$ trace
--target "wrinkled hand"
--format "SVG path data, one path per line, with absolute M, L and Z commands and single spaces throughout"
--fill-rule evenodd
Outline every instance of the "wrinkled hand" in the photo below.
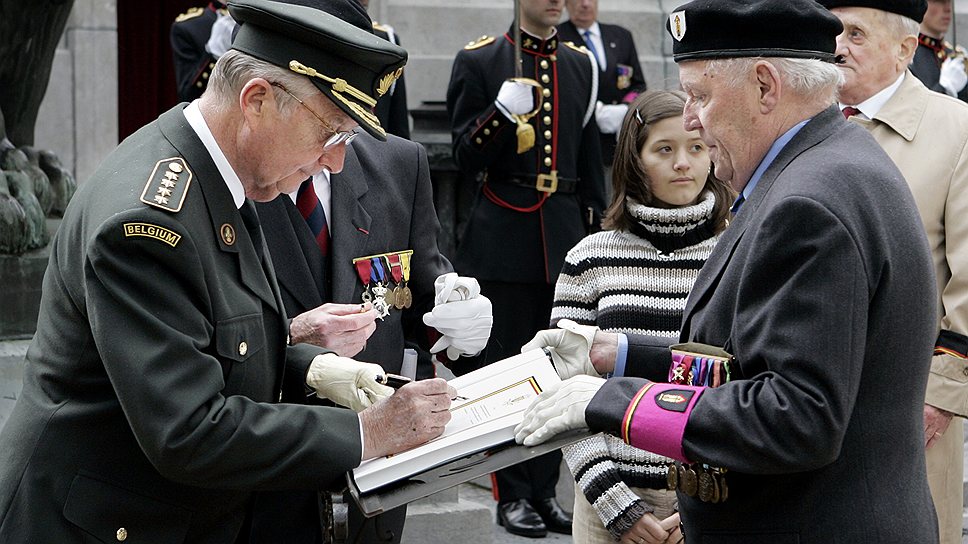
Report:
M 363 460 L 393 454 L 411 449 L 441 435 L 445 426 L 451 419 L 450 409 L 451 401 L 457 394 L 455 389 L 447 384 L 445 380 L 438 378 L 413 382 L 405 385 L 384 401 L 374 405 L 360 413 L 364 436 Z
M 521 348 L 522 353 L 535 349 L 548 348 L 551 353 L 552 359 L 559 376 L 564 380 L 579 375 L 599 376 L 600 372 L 594 366 L 590 355 L 598 328 L 594 326 L 580 325 L 569 319 L 560 319 L 557 324 L 558 329 L 539 331 L 534 338 Z
M 929 448 L 943 436 L 947 429 L 953 417 L 953 413 L 942 410 L 930 405 L 924 404 L 924 431 L 925 449 Z
M 620 544 L 666 544 L 670 535 L 670 530 L 662 525 L 666 522 L 661 522 L 653 513 L 645 513 L 629 530 L 624 533 L 620 539 Z M 676 518 L 676 527 L 678 524 L 678 514 L 673 514 Z
M 675 512 L 667 518 L 663 520 L 661 520 L 660 525 L 665 530 L 669 531 L 669 535 L 663 544 L 682 544 L 684 541 L 681 529 L 679 512 Z
M 605 105 L 600 100 L 596 106 L 596 118 L 600 132 L 608 134 L 617 134 L 621 128 L 626 114 L 629 107 L 627 104 Z
M 454 273 L 440 275 L 435 281 L 435 306 L 432 311 L 424 314 L 423 321 L 426 325 L 435 328 L 443 335 L 430 349 L 431 353 L 437 353 L 446 349 L 448 358 L 455 360 L 461 355 L 473 356 L 481 352 L 486 345 L 489 338 L 493 322 L 491 301 L 480 293 L 480 288 L 476 279 L 468 277 L 461 277 Z
M 968 74 L 965 70 L 965 57 L 950 57 L 942 63 L 939 82 L 945 89 L 948 95 L 957 96 L 965 87 L 968 82 Z
M 515 427 L 515 441 L 526 446 L 533 446 L 544 442 L 556 435 L 569 430 L 587 428 L 585 417 L 585 410 L 590 401 L 606 381 L 602 378 L 580 375 L 556 384 L 542 392 L 527 408 L 522 422 Z
M 357 361 L 330 353 L 316 356 L 311 363 L 307 375 L 306 383 L 315 390 L 318 397 L 328 399 L 338 404 L 360 412 L 380 400 L 393 394 L 393 389 L 377 382 L 377 376 L 385 378 L 385 371 L 379 365 Z
M 519 81 L 506 80 L 502 85 L 495 101 L 496 106 L 510 119 L 512 114 L 517 115 L 524 115 L 530 113 L 534 108 L 534 97 L 535 87 Z
M 375 332 L 377 314 L 369 302 L 362 306 L 353 304 L 339 304 L 327 303 L 294 317 L 290 325 L 290 344 L 307 343 L 329 349 L 344 357 L 352 357 L 364 349 L 368 338 Z
M 216 20 L 213 25 L 209 38 L 204 48 L 217 59 L 221 57 L 231 46 L 232 33 L 236 24 L 230 15 L 219 13 Z

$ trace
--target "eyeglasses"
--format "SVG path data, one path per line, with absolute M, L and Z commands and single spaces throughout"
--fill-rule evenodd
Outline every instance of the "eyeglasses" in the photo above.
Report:
M 342 143 L 348 145 L 355 139 L 358 134 L 355 129 L 350 131 L 340 131 L 332 127 L 325 121 L 311 108 L 287 89 L 286 87 L 279 83 L 271 81 L 271 85 L 279 88 L 304 107 L 321 123 L 328 132 L 333 134 L 323 145 L 323 149 L 330 149 Z

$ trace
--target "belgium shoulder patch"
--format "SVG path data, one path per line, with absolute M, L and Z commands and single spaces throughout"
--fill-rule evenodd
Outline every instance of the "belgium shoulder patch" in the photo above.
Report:
M 464 48 L 466 50 L 472 50 L 480 48 L 491 44 L 495 42 L 495 38 L 491 36 L 484 35 L 477 39 L 468 43 Z
M 175 22 L 180 22 L 200 16 L 204 13 L 204 8 L 200 7 L 192 7 L 185 12 L 180 14 L 176 17 Z
M 180 212 L 188 191 L 193 175 L 182 157 L 171 157 L 157 162 L 146 184 L 140 199 L 145 204 L 171 212 Z
M 153 224 L 144 222 L 126 222 L 122 224 L 125 238 L 140 237 L 151 238 L 162 242 L 172 247 L 176 247 L 182 236 L 174 231 L 168 228 Z

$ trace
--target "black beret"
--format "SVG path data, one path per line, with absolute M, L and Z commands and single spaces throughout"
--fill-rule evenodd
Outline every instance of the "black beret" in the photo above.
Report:
M 921 24 L 927 8 L 927 0 L 817 0 L 828 9 L 840 7 L 862 7 L 876 9 L 901 15 L 910 18 Z
M 369 18 L 355 0 L 304 0 L 314 7 L 263 0 L 229 0 L 230 15 L 241 25 L 231 47 L 259 59 L 307 76 L 321 92 L 369 133 L 384 141 L 386 133 L 372 111 L 377 101 L 401 74 L 407 59 L 407 51 L 374 35 Z
M 705 59 L 747 57 L 779 57 L 816 59 L 833 62 L 835 58 L 836 38 L 844 29 L 839 19 L 814 0 L 695 0 L 678 8 L 670 14 L 667 29 L 673 37 L 673 57 L 676 62 Z

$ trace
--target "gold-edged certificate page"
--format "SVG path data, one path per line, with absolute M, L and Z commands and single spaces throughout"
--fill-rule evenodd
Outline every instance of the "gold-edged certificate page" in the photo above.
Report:
M 390 456 L 365 461 L 350 473 L 360 493 L 364 493 L 422 472 L 439 465 L 513 440 L 513 429 L 523 418 L 524 411 L 535 397 L 550 386 L 561 381 L 550 360 L 543 350 L 535 350 L 492 363 L 482 368 L 449 381 L 459 395 L 451 407 L 452 418 L 441 436 L 416 448 Z

